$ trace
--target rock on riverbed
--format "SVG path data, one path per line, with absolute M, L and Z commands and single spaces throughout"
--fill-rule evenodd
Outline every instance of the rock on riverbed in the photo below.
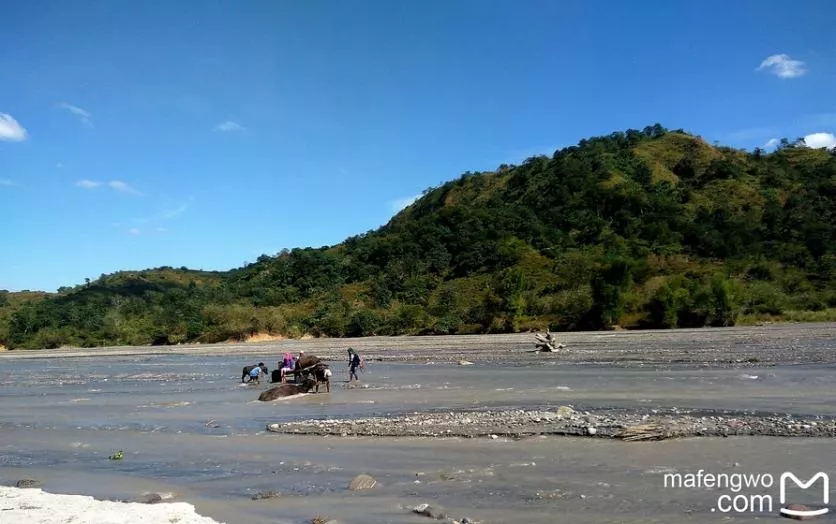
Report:
M 362 490 L 371 489 L 377 485 L 377 481 L 372 477 L 368 475 L 364 474 L 359 474 L 352 480 L 348 486 L 348 489 L 352 491 L 358 491 Z

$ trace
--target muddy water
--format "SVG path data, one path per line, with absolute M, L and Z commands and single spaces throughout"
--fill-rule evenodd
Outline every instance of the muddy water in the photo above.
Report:
M 800 477 L 823 469 L 836 475 L 836 443 L 830 440 L 754 439 L 708 439 L 658 443 L 631 443 L 569 438 L 537 438 L 514 442 L 502 440 L 357 439 L 292 437 L 263 432 L 266 424 L 283 420 L 393 414 L 430 409 L 470 409 L 572 405 L 580 409 L 602 407 L 676 407 L 834 415 L 836 365 L 775 366 L 752 369 L 703 369 L 696 367 L 651 367 L 617 368 L 552 362 L 511 366 L 489 363 L 461 366 L 444 363 L 402 364 L 371 363 L 361 377 L 363 387 L 352 389 L 335 380 L 331 393 L 263 404 L 254 400 L 269 385 L 240 386 L 242 359 L 228 356 L 163 355 L 142 357 L 58 358 L 47 360 L 4 360 L 0 365 L 0 483 L 31 476 L 43 480 L 46 490 L 128 500 L 146 491 L 167 492 L 195 504 L 199 512 L 229 523 L 301 522 L 321 513 L 348 523 L 427 522 L 400 507 L 425 502 L 445 506 L 452 516 L 466 516 L 488 522 L 556 522 L 556 515 L 572 514 L 572 522 L 708 522 L 731 516 L 745 522 L 764 515 L 711 512 L 723 490 L 664 489 L 663 473 L 692 471 L 768 473 L 776 477 L 789 468 Z M 370 492 L 348 493 L 344 487 L 359 471 L 373 474 L 383 486 Z M 261 489 L 282 491 L 280 500 L 252 501 L 248 498 Z M 115 462 L 106 458 L 116 450 L 124 450 L 124 460 Z M 815 503 L 811 493 L 801 493 L 799 501 Z M 337 380 L 342 379 L 342 366 L 334 365 Z

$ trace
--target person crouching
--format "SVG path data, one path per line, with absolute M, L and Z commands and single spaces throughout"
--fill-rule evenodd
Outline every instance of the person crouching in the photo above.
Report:
M 265 375 L 268 373 L 268 369 L 262 361 L 258 365 L 254 366 L 246 366 L 243 371 L 242 382 L 251 382 L 255 381 L 256 384 L 260 384 L 260 379 L 261 375 Z

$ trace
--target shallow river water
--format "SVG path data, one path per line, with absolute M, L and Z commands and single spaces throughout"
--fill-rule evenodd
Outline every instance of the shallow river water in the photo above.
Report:
M 346 389 L 343 367 L 337 363 L 331 392 L 262 404 L 254 399 L 270 385 L 240 385 L 240 370 L 248 359 L 234 356 L 159 355 L 145 356 L 0 361 L 0 484 L 27 477 L 42 479 L 46 491 L 85 494 L 103 498 L 133 499 L 144 492 L 163 492 L 196 505 L 198 512 L 230 524 L 274 522 L 301 523 L 316 515 L 328 515 L 344 523 L 428 522 L 426 517 L 412 515 L 402 507 L 427 502 L 445 507 L 451 515 L 496 523 L 611 522 L 742 522 L 775 518 L 778 507 L 778 476 L 787 469 L 804 479 L 821 470 L 836 476 L 836 442 L 830 439 L 731 438 L 639 443 L 559 437 L 540 437 L 514 441 L 502 439 L 387 439 L 287 436 L 265 432 L 265 424 L 297 419 L 396 414 L 420 410 L 574 406 L 578 410 L 602 407 L 673 407 L 834 416 L 836 372 L 835 365 L 804 365 L 738 369 L 714 369 L 670 366 L 621 368 L 553 362 L 508 366 L 493 362 L 462 366 L 445 363 L 370 363 L 361 377 L 362 388 Z M 699 471 L 773 475 L 774 484 L 730 494 L 774 494 L 773 512 L 722 512 L 717 499 L 730 490 L 665 488 L 664 473 Z M 357 473 L 369 473 L 381 483 L 375 490 L 353 493 L 345 487 Z M 281 498 L 253 502 L 249 497 L 261 490 L 279 490 Z M 816 505 L 816 496 L 809 490 L 799 492 L 795 500 Z M 124 460 L 110 462 L 108 455 L 123 449 Z

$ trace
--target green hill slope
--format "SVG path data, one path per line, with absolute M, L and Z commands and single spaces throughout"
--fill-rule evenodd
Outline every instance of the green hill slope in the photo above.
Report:
M 504 332 L 531 329 L 605 329 L 614 326 L 659 328 L 732 324 L 772 318 L 826 319 L 836 302 L 836 223 L 836 153 L 787 144 L 770 154 L 711 146 L 698 137 L 656 126 L 581 141 L 578 145 L 488 173 L 470 173 L 429 191 L 383 227 L 324 249 L 293 249 L 226 273 L 198 277 L 190 273 L 148 286 L 120 273 L 54 297 L 14 307 L 3 342 L 10 347 L 37 347 L 61 345 L 140 344 L 227 340 L 262 331 L 296 337 L 304 333 L 333 336 L 388 334 Z

